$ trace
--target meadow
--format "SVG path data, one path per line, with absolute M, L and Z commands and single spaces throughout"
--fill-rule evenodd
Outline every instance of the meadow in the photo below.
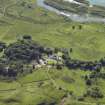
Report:
M 32 1 L 34 0 L 29 1 L 27 0 L 28 4 L 32 4 L 32 8 L 29 7 L 29 5 L 24 7 L 19 4 L 15 5 L 11 5 L 14 2 L 10 2 L 10 7 L 9 7 L 6 12 L 4 16 L 2 12 L 1 11 L 0 20 L 0 41 L 3 41 L 9 44 L 17 40 L 17 38 L 21 38 L 22 35 L 31 35 L 36 42 L 49 47 L 67 48 L 71 48 L 74 50 L 73 51 L 70 56 L 75 59 L 84 60 L 88 61 L 91 60 L 97 60 L 105 56 L 105 24 L 101 23 L 80 23 L 72 22 L 71 20 L 56 14 L 37 6 L 36 2 Z M 64 105 L 98 105 L 95 103 L 105 104 L 105 97 L 102 99 L 96 100 L 91 98 L 87 98 L 86 97 L 85 102 L 80 102 L 75 100 L 86 91 L 88 87 L 86 85 L 84 80 L 82 76 L 90 74 L 90 72 L 88 71 L 83 71 L 79 70 L 75 71 L 73 70 L 69 70 L 65 67 L 64 70 L 59 71 L 55 69 L 51 69 L 49 72 L 46 68 L 43 68 L 33 73 L 23 77 L 21 77 L 15 81 L 11 82 L 10 81 L 2 80 L 0 82 L 0 105 L 37 105 L 41 102 L 45 101 L 49 103 L 50 102 L 56 101 L 61 105 L 60 102 L 64 95 L 68 92 L 69 92 L 73 91 L 74 97 L 68 97 Z M 104 94 L 105 94 L 105 81 L 99 78 L 98 82 L 98 86 L 100 87 Z M 65 80 L 65 77 L 67 77 L 71 80 L 76 81 L 74 82 Z M 56 88 L 59 87 L 64 88 L 60 90 Z M 80 30 L 80 25 L 82 26 Z

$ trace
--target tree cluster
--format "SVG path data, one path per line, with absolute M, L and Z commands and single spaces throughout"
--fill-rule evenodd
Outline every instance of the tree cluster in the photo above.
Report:
M 19 41 L 15 43 L 10 44 L 5 50 L 4 53 L 8 60 L 9 58 L 10 62 L 12 60 L 16 60 L 14 61 L 20 60 L 25 62 L 29 62 L 34 59 L 37 60 L 41 57 L 42 52 L 41 51 L 43 50 L 43 46 L 42 48 L 41 46 L 37 44 L 32 41 L 22 40 L 24 41 Z
M 75 69 L 88 70 L 100 70 L 102 68 L 102 64 L 99 62 L 86 61 L 88 62 L 85 61 L 75 60 L 69 58 L 69 60 L 68 58 L 65 62 L 66 66 L 70 69 Z

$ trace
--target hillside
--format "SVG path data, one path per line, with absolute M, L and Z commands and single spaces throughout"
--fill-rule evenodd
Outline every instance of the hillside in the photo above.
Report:
M 105 58 L 105 44 L 104 46 L 105 38 L 105 23 L 96 23 L 92 22 L 84 23 L 75 22 L 63 16 L 62 16 L 38 6 L 36 0 L 0 0 L 0 105 L 104 105 L 105 103 Z M 47 3 L 54 3 L 54 5 L 58 5 L 63 6 L 63 10 L 70 10 L 75 6 L 68 3 L 62 3 L 61 0 L 47 0 Z M 79 13 L 84 13 L 86 9 L 77 6 L 71 11 L 77 12 L 76 9 L 80 11 Z M 44 63 L 38 59 L 44 60 L 48 60 L 47 64 L 42 67 L 39 61 Z M 86 0 L 81 0 L 82 4 Z M 57 57 L 61 58 L 60 62 Z M 94 7 L 94 11 L 98 11 Z M 33 64 L 37 63 L 37 67 Z M 87 1 L 85 5 L 88 5 Z M 53 54 L 54 58 L 51 58 Z M 54 59 L 56 55 L 56 60 Z M 80 10 L 84 10 L 81 12 Z

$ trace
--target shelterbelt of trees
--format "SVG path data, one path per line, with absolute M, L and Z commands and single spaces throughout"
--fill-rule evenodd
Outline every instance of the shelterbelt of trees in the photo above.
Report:
M 73 49 L 72 48 L 68 49 L 64 48 L 48 48 L 37 43 L 33 41 L 31 36 L 29 35 L 24 35 L 23 37 L 19 39 L 15 42 L 11 44 L 7 45 L 3 42 L 0 42 L 0 50 L 1 54 L 0 61 L 0 76 L 7 77 L 17 77 L 19 75 L 30 73 L 32 73 L 36 66 L 37 65 L 41 66 L 44 62 L 44 66 L 46 67 L 48 66 L 52 67 L 56 67 L 58 69 L 63 69 L 64 66 L 74 70 L 78 69 L 82 70 L 99 71 L 105 66 L 105 58 L 102 58 L 98 61 L 84 61 L 73 59 L 71 59 L 70 54 L 70 52 L 71 54 Z M 50 63 L 45 62 L 50 59 L 51 60 Z M 59 53 L 63 53 L 60 56 L 56 54 Z M 34 62 L 36 63 L 31 63 Z

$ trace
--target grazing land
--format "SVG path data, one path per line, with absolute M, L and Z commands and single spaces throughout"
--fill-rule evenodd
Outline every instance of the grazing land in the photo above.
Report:
M 4 3 L 0 0 L 0 37 L 0 41 L 5 43 L 9 46 L 19 40 L 26 35 L 32 36 L 33 41 L 43 46 L 53 48 L 61 48 L 72 49 L 72 53 L 68 56 L 73 59 L 84 61 L 99 61 L 100 59 L 105 57 L 105 24 L 101 23 L 80 23 L 74 22 L 67 18 L 56 14 L 38 6 L 37 5 L 36 0 L 17 0 L 4 0 Z M 95 71 L 75 69 L 70 69 L 65 66 L 60 70 L 54 67 L 55 68 L 42 67 L 38 69 L 33 69 L 33 71 L 27 74 L 21 74 L 17 77 L 15 79 L 13 78 L 4 77 L 0 75 L 0 105 L 105 105 L 105 71 L 104 67 L 99 71 Z M 0 53 L 1 58 L 3 57 L 5 50 Z M 2 66 L 0 64 L 0 70 L 2 70 Z M 28 67 L 31 65 L 24 65 Z M 14 63 L 10 62 L 8 63 Z

